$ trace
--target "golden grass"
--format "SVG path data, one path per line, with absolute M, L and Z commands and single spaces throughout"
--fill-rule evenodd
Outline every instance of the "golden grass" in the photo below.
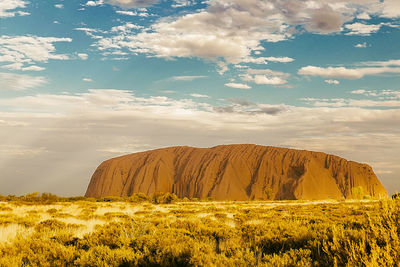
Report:
M 19 201 L 0 202 L 0 266 L 185 266 L 396 266 L 400 261 L 400 200 L 334 201 L 243 201 L 177 202 L 170 204 L 152 204 L 148 202 L 133 203 L 128 201 L 102 202 L 80 200 L 76 201 L 52 202 L 48 204 Z

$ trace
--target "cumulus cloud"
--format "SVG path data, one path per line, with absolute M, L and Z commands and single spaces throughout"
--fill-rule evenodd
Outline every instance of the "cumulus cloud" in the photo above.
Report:
M 344 34 L 349 35 L 362 35 L 366 36 L 371 34 L 372 33 L 376 33 L 381 27 L 381 25 L 380 24 L 376 25 L 371 24 L 367 24 L 356 22 L 356 23 L 344 25 L 346 26 L 344 27 L 350 31 Z
M 4 35 L 0 37 L 0 63 L 10 63 L 14 69 L 25 70 L 42 70 L 43 68 L 35 66 L 25 66 L 28 64 L 33 64 L 38 62 L 45 63 L 49 60 L 65 60 L 69 59 L 69 56 L 65 54 L 57 54 L 54 43 L 61 42 L 70 42 L 73 40 L 69 38 L 46 37 L 30 36 L 10 36 Z
M 196 2 L 193 0 L 174 0 L 175 4 L 172 5 L 173 8 L 185 7 L 193 5 Z
M 213 0 L 207 2 L 207 7 L 194 13 L 185 13 L 180 16 L 163 18 L 139 32 L 124 36 L 105 36 L 95 44 L 100 50 L 115 49 L 126 49 L 133 53 L 142 53 L 152 56 L 168 58 L 179 57 L 193 57 L 204 58 L 218 61 L 222 59 L 228 63 L 237 64 L 241 62 L 264 64 L 269 61 L 286 63 L 294 60 L 288 57 L 254 57 L 264 48 L 260 45 L 262 41 L 275 42 L 286 40 L 292 37 L 294 33 L 298 32 L 298 27 L 302 27 L 309 31 L 317 33 L 328 33 L 341 31 L 343 23 L 349 21 L 360 13 L 358 9 L 353 7 L 352 3 L 347 3 L 340 1 L 341 5 L 322 2 L 299 2 L 288 0 L 266 2 L 262 1 L 239 1 Z M 130 11 L 120 11 L 119 14 L 136 15 Z
M 388 18 L 399 18 L 400 16 L 400 2 L 396 0 L 386 0 L 382 2 L 381 1 L 382 9 L 382 16 Z
M 325 80 L 325 83 L 337 85 L 341 83 L 337 80 L 327 79 L 329 80 Z
M 340 31 L 343 22 L 342 15 L 332 9 L 329 5 L 326 5 L 321 8 L 315 10 L 311 12 L 311 22 L 305 25 L 306 29 L 312 32 L 329 33 L 336 32 Z
M 25 75 L 10 73 L 4 73 L 0 72 L 0 90 L 6 90 L 15 91 L 24 90 L 32 88 L 38 87 L 47 83 L 47 79 L 41 76 L 35 76 Z
M 273 85 L 278 86 L 286 84 L 288 79 L 290 75 L 286 73 L 275 71 L 268 69 L 254 69 L 248 68 L 245 73 L 240 76 L 243 81 L 253 82 L 257 84 Z
M 119 32 L 115 31 L 103 32 L 86 31 L 92 38 L 97 39 L 94 45 L 103 52 L 108 51 L 108 55 L 115 53 L 144 54 L 148 56 L 165 58 L 188 57 L 195 57 L 213 61 L 222 66 L 217 71 L 221 74 L 225 73 L 229 65 L 243 63 L 266 64 L 270 62 L 279 62 L 286 63 L 294 60 L 289 57 L 259 57 L 260 51 L 264 50 L 263 42 L 276 42 L 289 39 L 305 31 L 321 34 L 326 34 L 343 31 L 350 35 L 368 35 L 379 30 L 383 24 L 375 25 L 367 24 L 366 20 L 370 14 L 376 17 L 388 17 L 386 12 L 398 4 L 391 1 L 367 0 L 363 1 L 357 0 L 343 1 L 345 0 L 303 1 L 284 0 L 274 1 L 211 0 L 204 2 L 205 8 L 179 14 L 175 16 L 160 18 L 150 25 L 146 27 L 127 32 Z M 125 8 L 150 5 L 159 2 L 154 0 L 149 1 L 125 0 L 109 0 L 105 1 L 89 1 L 86 5 L 100 5 L 106 3 L 121 6 Z M 117 14 L 134 16 L 140 13 L 135 10 L 117 10 Z M 175 4 L 184 6 L 190 2 L 182 0 Z M 356 17 L 363 18 L 365 22 L 353 22 Z M 266 82 L 279 83 L 278 79 Z M 261 77 L 257 80 L 266 80 Z
M 30 13 L 19 10 L 16 9 L 19 9 L 26 8 L 26 6 L 29 2 L 28 1 L 20 0 L 4 0 L 0 1 L 0 18 L 9 17 L 13 17 L 17 15 L 23 16 L 25 15 L 29 15 Z
M 119 26 L 115 26 L 111 28 L 111 32 L 118 32 L 124 34 L 128 33 L 135 29 L 139 29 L 143 28 L 142 26 L 130 23 L 126 23 L 124 24 Z
M 90 78 L 83 78 L 82 80 L 86 82 L 92 82 L 94 81 Z
M 64 8 L 64 5 L 62 4 L 55 4 L 54 7 L 60 9 Z
M 240 83 L 235 83 L 229 82 L 231 83 L 226 83 L 225 86 L 238 89 L 251 89 L 251 86 L 250 86 L 246 84 Z
M 359 14 L 355 17 L 358 19 L 367 20 L 371 19 L 370 15 L 368 13 L 364 12 Z
M 387 173 L 379 177 L 389 189 L 399 171 L 400 128 L 398 124 L 400 113 L 398 108 L 375 109 L 374 107 L 301 107 L 255 103 L 241 99 L 231 99 L 227 105 L 215 106 L 205 103 L 197 103 L 188 99 L 175 100 L 167 97 L 138 97 L 128 91 L 110 90 L 92 90 L 78 94 L 41 94 L 0 99 L 0 105 L 8 110 L 0 112 L 0 137 L 3 141 L 0 147 L 0 151 L 10 151 L 17 147 L 20 153 L 12 155 L 0 152 L 0 170 L 3 179 L 0 179 L 0 194 L 11 193 L 20 194 L 35 191 L 45 191 L 65 195 L 83 194 L 91 176 L 97 165 L 105 159 L 127 153 L 174 145 L 208 146 L 231 143 L 255 143 L 317 150 L 337 154 L 352 160 L 376 164 L 380 162 L 391 162 L 395 164 L 380 165 Z
M 103 4 L 103 1 L 101 0 L 97 1 L 87 1 L 85 5 L 85 6 L 89 6 L 93 7 L 94 6 L 98 6 Z
M 87 60 L 88 58 L 88 54 L 84 53 L 79 53 L 77 54 L 79 58 L 83 60 Z
M 367 47 L 367 43 L 365 42 L 361 43 L 359 43 L 353 46 L 356 48 L 366 48 Z

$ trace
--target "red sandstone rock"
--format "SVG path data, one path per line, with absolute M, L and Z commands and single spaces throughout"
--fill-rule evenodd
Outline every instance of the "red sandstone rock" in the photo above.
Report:
M 86 193 L 86 197 L 121 196 L 128 196 L 134 193 L 141 192 L 151 195 L 156 192 L 173 192 L 179 197 L 191 197 L 204 198 L 211 197 L 217 200 L 248 200 L 267 199 L 266 189 L 270 192 L 273 199 L 332 199 L 352 198 L 352 187 L 363 186 L 364 195 L 369 195 L 375 197 L 386 197 L 387 193 L 369 165 L 346 160 L 342 158 L 324 153 L 265 146 L 247 145 L 223 145 L 210 148 L 178 147 L 172 147 L 137 153 L 111 159 L 104 162 L 94 172 Z

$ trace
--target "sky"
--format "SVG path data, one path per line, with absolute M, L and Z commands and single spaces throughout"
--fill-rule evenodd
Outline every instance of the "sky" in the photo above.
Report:
M 207 147 L 223 144 L 248 143 L 325 152 L 370 165 L 390 194 L 400 191 L 400 0 L 324 0 L 318 1 L 270 0 L 205 0 L 100 0 L 96 1 L 60 0 L 0 0 L 0 191 L 1 195 L 49 192 L 64 196 L 83 195 L 94 171 L 101 162 L 112 157 L 156 148 L 180 145 Z

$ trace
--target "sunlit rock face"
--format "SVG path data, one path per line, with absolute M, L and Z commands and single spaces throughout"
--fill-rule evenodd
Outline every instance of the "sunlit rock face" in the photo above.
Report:
M 156 192 L 171 192 L 181 197 L 212 198 L 217 200 L 302 199 L 331 199 L 353 198 L 354 188 L 361 189 L 363 195 L 369 195 L 373 197 L 386 197 L 387 193 L 369 165 L 346 160 L 336 156 L 323 153 L 266 146 L 245 144 L 241 145 L 223 145 L 210 148 L 197 148 L 184 146 L 164 148 L 122 156 L 105 161 L 97 168 L 92 177 L 86 193 L 86 197 L 121 196 L 127 196 L 140 192 L 150 195 Z

